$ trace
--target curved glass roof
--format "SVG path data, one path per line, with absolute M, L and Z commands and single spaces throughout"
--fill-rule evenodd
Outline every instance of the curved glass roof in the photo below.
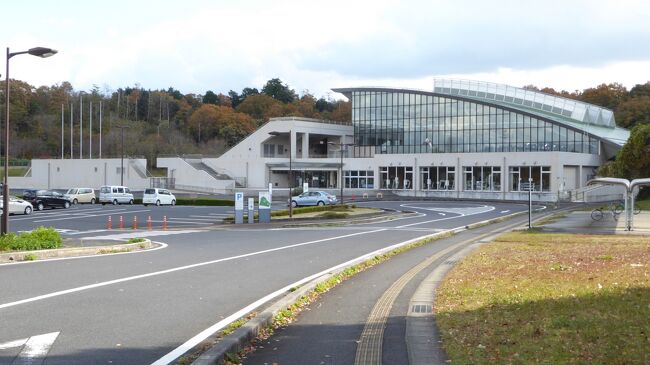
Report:
M 616 127 L 613 111 L 597 106 L 566 98 L 551 95 L 540 92 L 494 83 L 470 80 L 452 79 L 434 79 L 434 92 L 441 94 L 463 96 L 478 99 L 482 99 L 514 106 L 518 108 L 522 107 L 540 111 L 548 114 L 560 116 L 574 122 L 612 128 Z

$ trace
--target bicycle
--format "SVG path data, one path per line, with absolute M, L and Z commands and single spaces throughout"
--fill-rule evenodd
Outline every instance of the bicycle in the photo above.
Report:
M 600 221 L 603 217 L 604 213 L 603 212 L 604 209 L 611 211 L 614 219 L 617 220 L 619 215 L 624 209 L 624 205 L 620 202 L 615 203 L 611 203 L 604 207 L 602 206 L 595 209 L 591 212 L 591 216 L 592 220 L 596 221 Z
M 593 210 L 591 214 L 591 218 L 595 221 L 600 221 L 603 217 L 603 210 L 606 209 L 611 211 L 614 219 L 617 220 L 619 215 L 624 211 L 625 207 L 624 202 L 620 202 L 612 203 L 605 207 L 599 207 Z M 636 215 L 640 214 L 641 210 L 639 206 L 638 208 L 635 203 L 635 207 L 633 209 L 633 214 Z

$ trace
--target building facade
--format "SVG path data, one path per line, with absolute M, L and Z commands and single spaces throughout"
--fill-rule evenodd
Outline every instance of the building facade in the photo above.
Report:
M 370 87 L 332 89 L 348 97 L 352 104 L 352 119 L 350 125 L 300 118 L 275 118 L 219 158 L 201 160 L 208 174 L 226 176 L 231 179 L 233 188 L 266 189 L 268 184 L 277 189 L 287 188 L 292 174 L 294 187 L 306 183 L 313 188 L 338 190 L 341 186 L 359 196 L 388 190 L 400 195 L 452 198 L 526 200 L 529 190 L 534 191 L 537 199 L 551 201 L 581 189 L 601 164 L 612 158 L 630 136 L 627 130 L 616 127 L 612 111 L 592 105 L 539 92 L 490 83 L 459 80 L 435 80 L 433 91 Z M 178 181 L 180 171 L 173 173 Z

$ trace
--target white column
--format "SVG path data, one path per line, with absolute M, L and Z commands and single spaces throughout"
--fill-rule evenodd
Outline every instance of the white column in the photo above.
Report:
M 297 146 L 296 140 L 297 142 L 297 140 L 295 131 L 291 130 L 290 133 L 290 150 L 291 158 L 294 159 L 296 158 Z
M 309 158 L 309 133 L 303 133 L 302 136 L 302 158 Z

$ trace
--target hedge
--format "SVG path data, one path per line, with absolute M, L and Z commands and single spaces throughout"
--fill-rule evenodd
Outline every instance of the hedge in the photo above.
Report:
M 176 198 L 176 205 L 189 206 L 234 206 L 234 201 L 232 200 L 217 199 L 199 198 Z M 139 199 L 134 199 L 134 204 L 142 204 L 142 199 L 138 198 Z
M 59 233 L 53 228 L 39 227 L 30 232 L 24 232 L 19 235 L 13 233 L 9 233 L 0 237 L 0 251 L 26 251 L 46 249 L 52 249 L 61 247 L 63 241 Z

